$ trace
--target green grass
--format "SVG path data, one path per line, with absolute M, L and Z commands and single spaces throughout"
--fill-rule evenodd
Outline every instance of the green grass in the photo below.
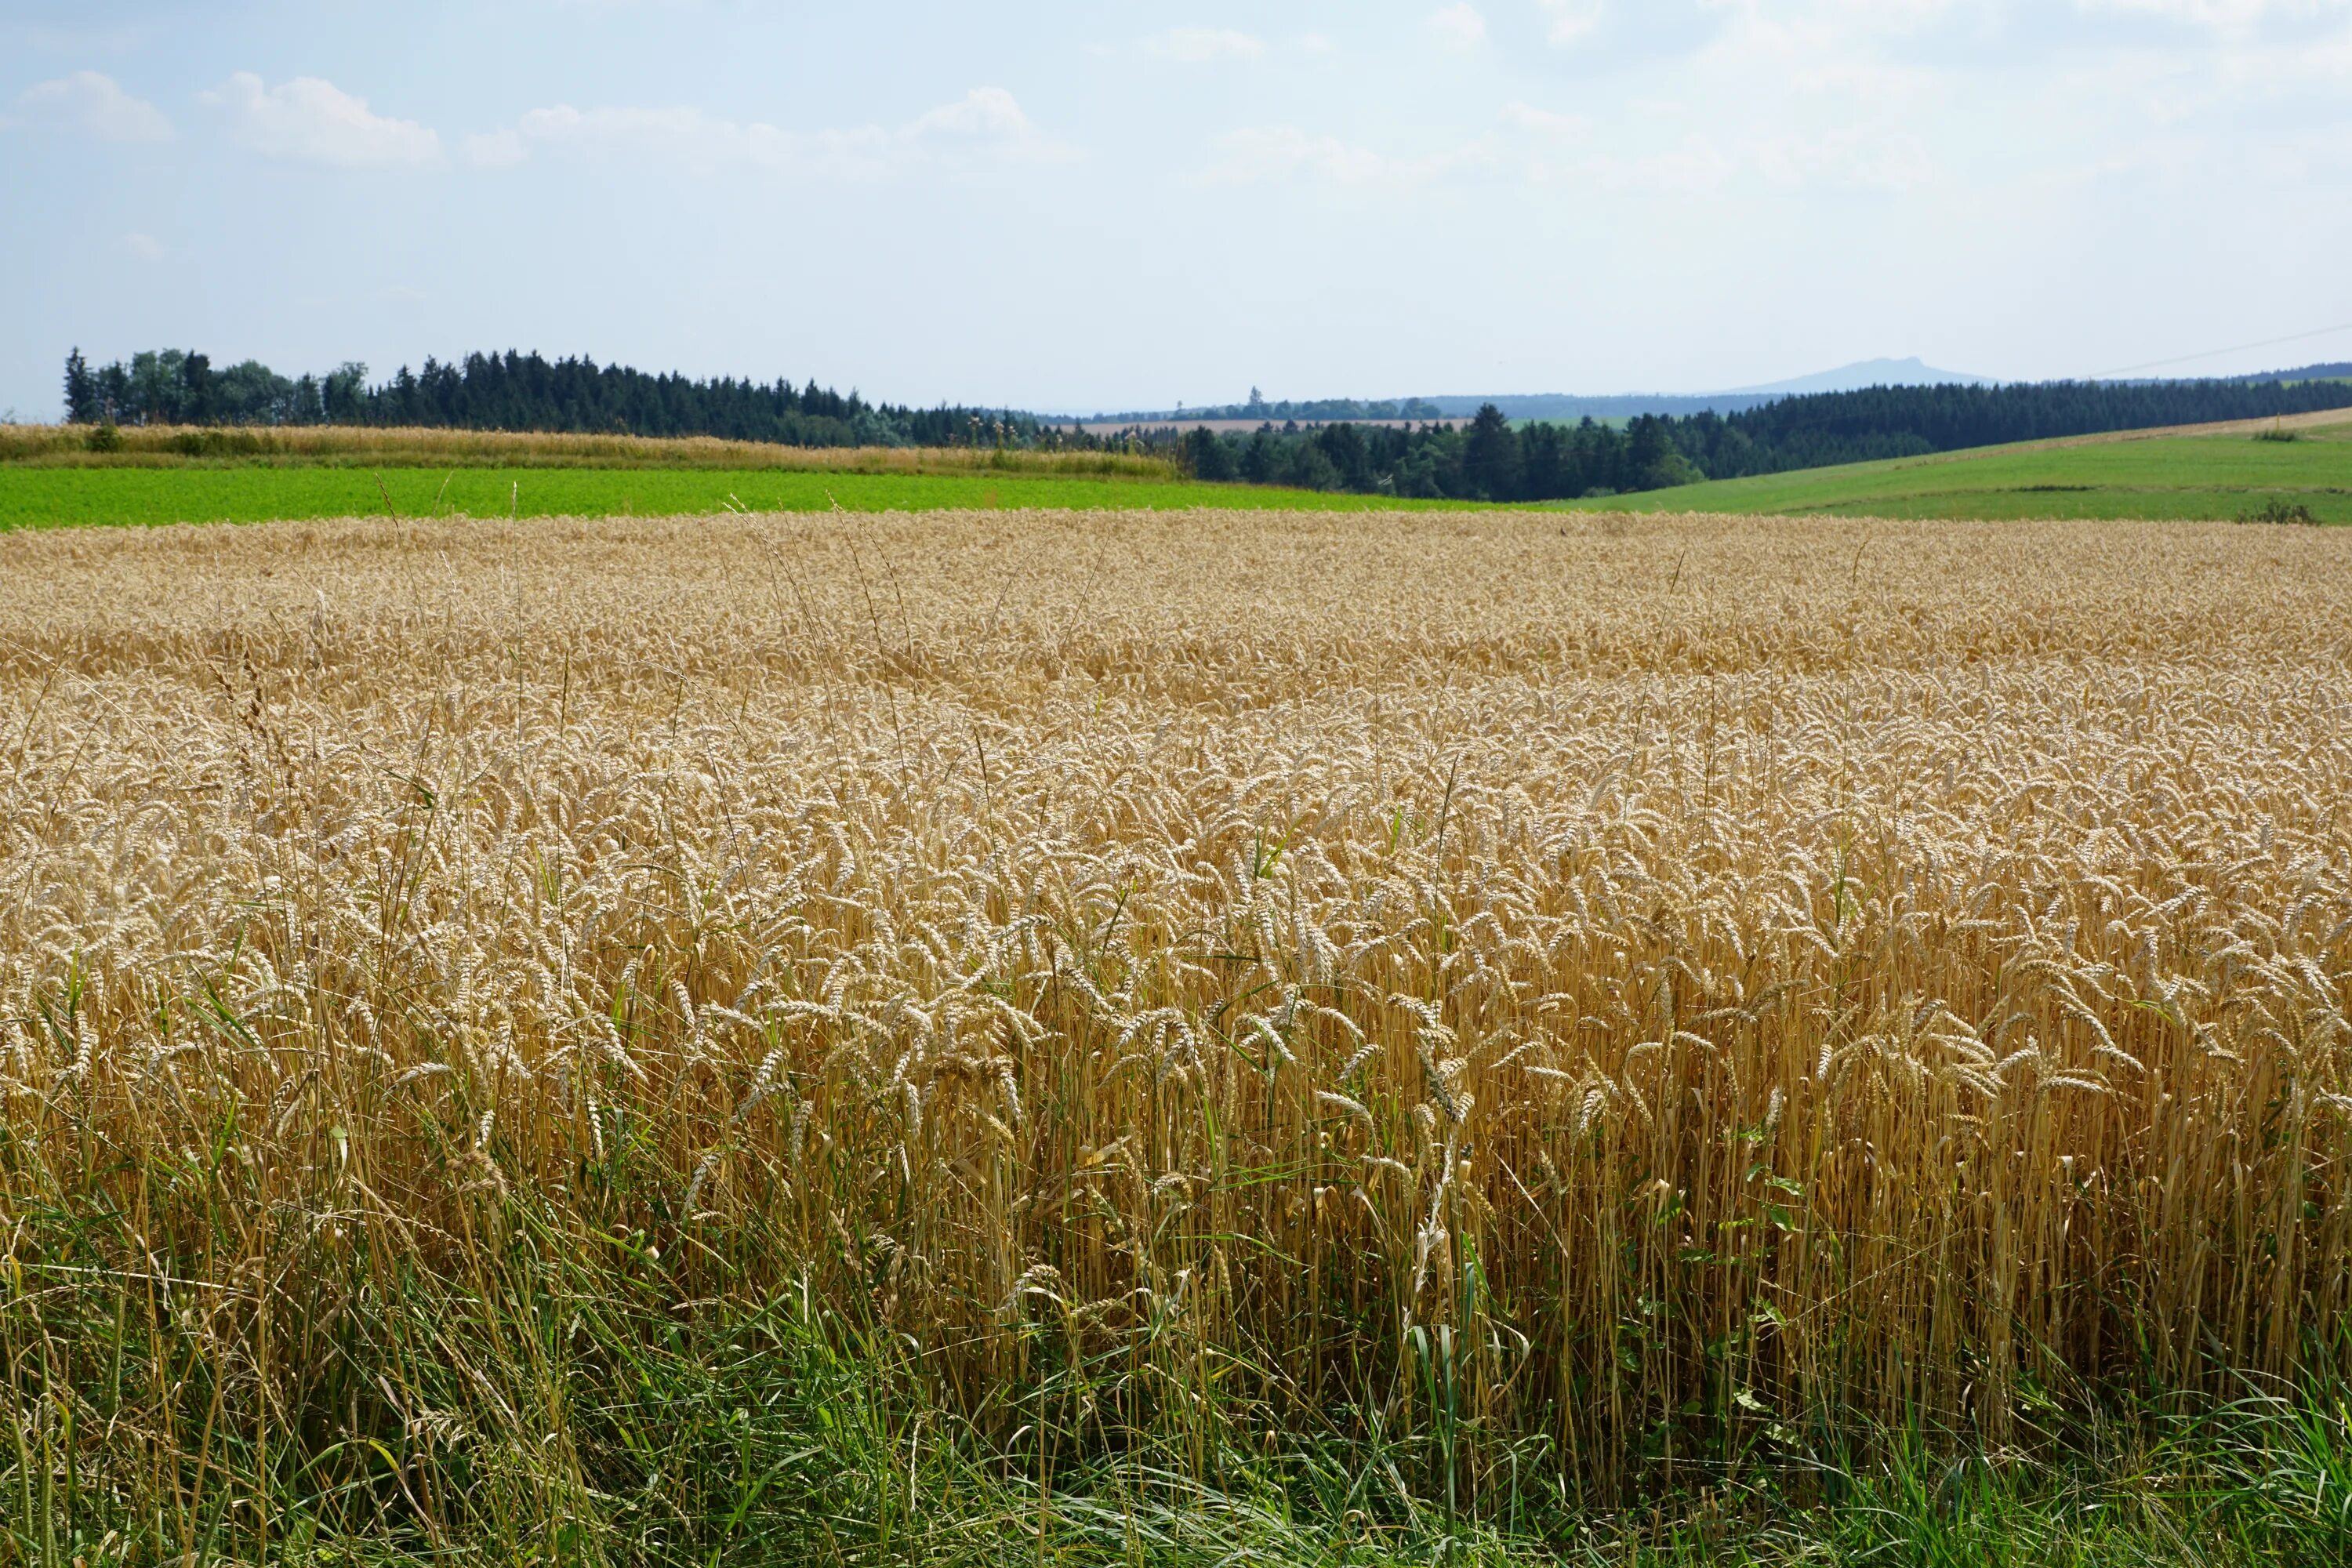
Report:
M 0 465 L 0 530 L 83 525 L 277 521 L 395 513 L 404 518 L 456 513 L 477 517 L 698 514 L 731 509 L 796 511 L 1034 508 L 1372 510 L 1414 505 L 1381 498 L 1157 479 L 1021 475 L 881 474 L 773 469 L 594 468 L 366 468 L 257 465 L 90 468 Z
M 1283 1430 L 1243 1407 L 1202 1412 L 1192 1432 L 1097 1434 L 1073 1394 L 1102 1367 L 1006 1386 L 992 1424 L 957 1415 L 931 1398 L 904 1348 L 851 1328 L 785 1285 L 767 1306 L 718 1312 L 664 1298 L 656 1273 L 611 1263 L 612 1236 L 565 1234 L 526 1222 L 461 1281 L 401 1271 L 327 1282 L 336 1308 L 319 1344 L 287 1343 L 272 1364 L 280 1426 L 258 1438 L 260 1404 L 204 1334 L 238 1326 L 234 1303 L 171 1319 L 141 1284 L 39 1258 L 0 1287 L 0 1394 L 14 1431 L 0 1446 L 0 1565 L 476 1563 L 931 1565 L 935 1568 L 1533 1567 L 1850 1568 L 2226 1568 L 2347 1562 L 2352 1428 L 2342 1407 L 2261 1396 L 2187 1415 L 2142 1411 L 1987 1453 L 1885 1436 L 1870 1459 L 1805 1445 L 1682 1472 L 1636 1497 L 1582 1498 L 1554 1453 L 1471 1479 L 1476 1507 L 1458 1508 L 1432 1440 L 1367 1434 L 1347 1411 L 1325 1431 Z M 44 1212 L 29 1224 L 78 1257 L 67 1231 L 105 1222 Z
M 22 1213 L 0 1289 L 0 1568 L 260 1562 L 325 1564 L 929 1564 L 934 1568 L 1532 1567 L 1851 1568 L 2243 1568 L 2352 1561 L 2352 1415 L 2338 1402 L 2251 1394 L 2232 1404 L 2123 1410 L 1987 1449 L 1878 1433 L 1864 1456 L 1824 1430 L 1788 1434 L 1765 1450 L 1682 1465 L 1630 1497 L 1587 1497 L 1557 1452 L 1532 1447 L 1505 1466 L 1459 1477 L 1436 1436 L 1391 1431 L 1350 1407 L 1307 1427 L 1277 1424 L 1207 1380 L 1202 1405 L 1157 1430 L 1113 1421 L 1124 1357 L 1069 1365 L 1043 1353 L 975 1418 L 936 1400 L 909 1347 L 841 1319 L 787 1280 L 727 1303 L 679 1300 L 656 1250 L 519 1199 L 485 1206 L 467 1266 L 445 1276 L 369 1248 L 281 1284 L 319 1309 L 266 1341 L 237 1292 L 202 1283 L 191 1257 L 123 1275 L 94 1265 L 127 1218 L 64 1203 Z
M 2081 445 L 2011 447 L 1798 471 L 1565 503 L 1579 508 L 1616 510 L 1853 515 L 1935 519 L 2234 519 L 2273 500 L 2304 505 L 2322 522 L 2352 523 L 2352 424 L 2299 432 L 2292 441 L 2263 440 L 2242 435 L 2161 437 Z

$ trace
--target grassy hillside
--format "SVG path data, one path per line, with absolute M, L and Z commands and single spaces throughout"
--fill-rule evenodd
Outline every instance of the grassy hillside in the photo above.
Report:
M 2251 433 L 2161 433 L 2008 447 L 1800 471 L 1564 503 L 1588 509 L 1739 514 L 1835 514 L 1928 519 L 2233 519 L 2275 501 L 2305 507 L 2323 522 L 2352 522 L 2352 422 L 2291 429 L 2291 440 L 2263 439 Z
M 92 524 L 272 521 L 350 516 L 654 516 L 708 512 L 1213 507 L 1247 510 L 1365 510 L 1449 504 L 1184 480 L 1168 459 L 1135 454 L 971 449 L 814 449 L 703 440 L 406 430 L 124 430 L 120 451 L 90 452 L 86 431 L 0 426 L 0 530 Z M 2352 416 L 2309 415 L 2269 433 L 2252 426 L 2129 433 L 1835 467 L 1556 504 L 1617 510 L 1857 515 L 1927 519 L 2234 519 L 2276 504 L 2303 508 L 2322 522 L 2352 522 Z

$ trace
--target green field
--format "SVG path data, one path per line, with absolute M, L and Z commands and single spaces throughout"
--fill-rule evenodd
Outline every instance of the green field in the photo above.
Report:
M 0 467 L 0 530 L 83 525 L 272 521 L 365 515 L 506 517 L 699 514 L 727 510 L 800 511 L 978 509 L 1165 509 L 1370 510 L 1418 505 L 1382 498 L 1161 479 L 1021 475 L 881 474 L 773 469 L 593 468 L 383 468 L 253 465 L 217 467 Z
M 0 461 L 0 530 L 80 525 L 271 521 L 362 515 L 559 516 L 675 515 L 723 511 L 922 510 L 957 509 L 1118 509 L 1381 510 L 1463 504 L 1135 476 L 1010 471 L 860 471 L 848 468 L 712 467 L 660 465 L 663 456 L 619 466 L 549 467 L 542 460 L 419 463 L 415 453 L 386 452 L 393 466 L 365 467 L 365 454 L 341 459 L 175 460 L 142 455 L 113 462 Z M 2352 422 L 2298 431 L 2293 440 L 2261 440 L 2244 433 L 2157 435 L 2000 447 L 1809 470 L 1550 504 L 1595 510 L 1967 519 L 2235 519 L 2274 503 L 2302 507 L 2321 522 L 2352 523 Z
M 1578 508 L 1649 511 L 1701 511 L 1737 514 L 1825 514 L 1930 519 L 2234 519 L 2274 500 L 2305 507 L 2322 522 L 2352 523 L 2352 423 L 2299 432 L 2293 441 L 2262 440 L 2247 435 L 2188 435 L 2003 447 L 1805 470 L 1562 503 Z

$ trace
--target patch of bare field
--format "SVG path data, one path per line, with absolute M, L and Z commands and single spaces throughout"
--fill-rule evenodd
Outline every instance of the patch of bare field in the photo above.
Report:
M 987 514 L 84 531 L 0 537 L 0 1212 L 105 1207 L 116 1264 L 179 1258 L 199 1310 L 273 1321 L 284 1407 L 327 1373 L 291 1349 L 361 1309 L 351 1281 L 390 1258 L 454 1272 L 527 1201 L 581 1235 L 632 1237 L 629 1268 L 683 1304 L 801 1289 L 914 1344 L 940 1388 L 971 1410 L 1084 1352 L 1096 1426 L 1182 1424 L 1213 1397 L 1301 1419 L 1428 1424 L 1442 1369 L 1466 1453 L 1540 1436 L 1585 1470 L 1620 1474 L 1699 1432 L 1763 1435 L 1834 1412 L 2007 1431 L 2027 1400 L 2310 1374 L 2346 1329 L 2352 1225 L 2352 536 L 2322 530 L 1510 515 Z

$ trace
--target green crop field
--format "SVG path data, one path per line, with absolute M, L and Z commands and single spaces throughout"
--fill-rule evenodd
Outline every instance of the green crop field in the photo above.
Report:
M 675 515 L 720 511 L 928 510 L 949 509 L 1181 509 L 1364 510 L 1415 505 L 1381 498 L 1162 479 L 1012 474 L 882 474 L 772 469 L 593 468 L 383 468 L 253 466 L 74 467 L 0 466 L 0 530 L 80 525 L 271 521 L 391 514 L 404 518 L 457 514 L 478 517 Z
M 370 435 L 383 449 L 297 450 L 226 458 L 140 450 L 107 458 L 36 449 L 16 458 L 0 450 L 0 530 L 86 525 L 301 520 L 349 516 L 653 516 L 747 511 L 1135 509 L 1382 510 L 1464 504 L 1185 480 L 1142 458 L 1094 458 L 1137 472 L 1068 472 L 1045 467 L 1081 462 L 1069 455 L 1017 455 L 1022 467 L 1001 468 L 972 453 L 791 453 L 795 467 L 757 466 L 770 454 L 692 443 L 637 443 L 645 451 L 572 451 L 560 437 L 467 437 L 478 452 L 445 435 L 446 453 L 407 432 Z M 2303 508 L 2317 521 L 2352 523 L 2352 420 L 2269 441 L 2246 433 L 2153 434 L 1983 449 L 1809 470 L 1550 504 L 1621 510 L 1946 519 L 2232 519 L 2276 505 Z
M 1927 519 L 2233 519 L 2276 502 L 2302 506 L 2321 521 L 2352 524 L 2352 423 L 2299 431 L 2292 440 L 2261 440 L 2245 434 L 2166 436 L 2003 447 L 1799 471 L 1561 503 L 1587 509 L 1737 514 L 1822 514 Z

